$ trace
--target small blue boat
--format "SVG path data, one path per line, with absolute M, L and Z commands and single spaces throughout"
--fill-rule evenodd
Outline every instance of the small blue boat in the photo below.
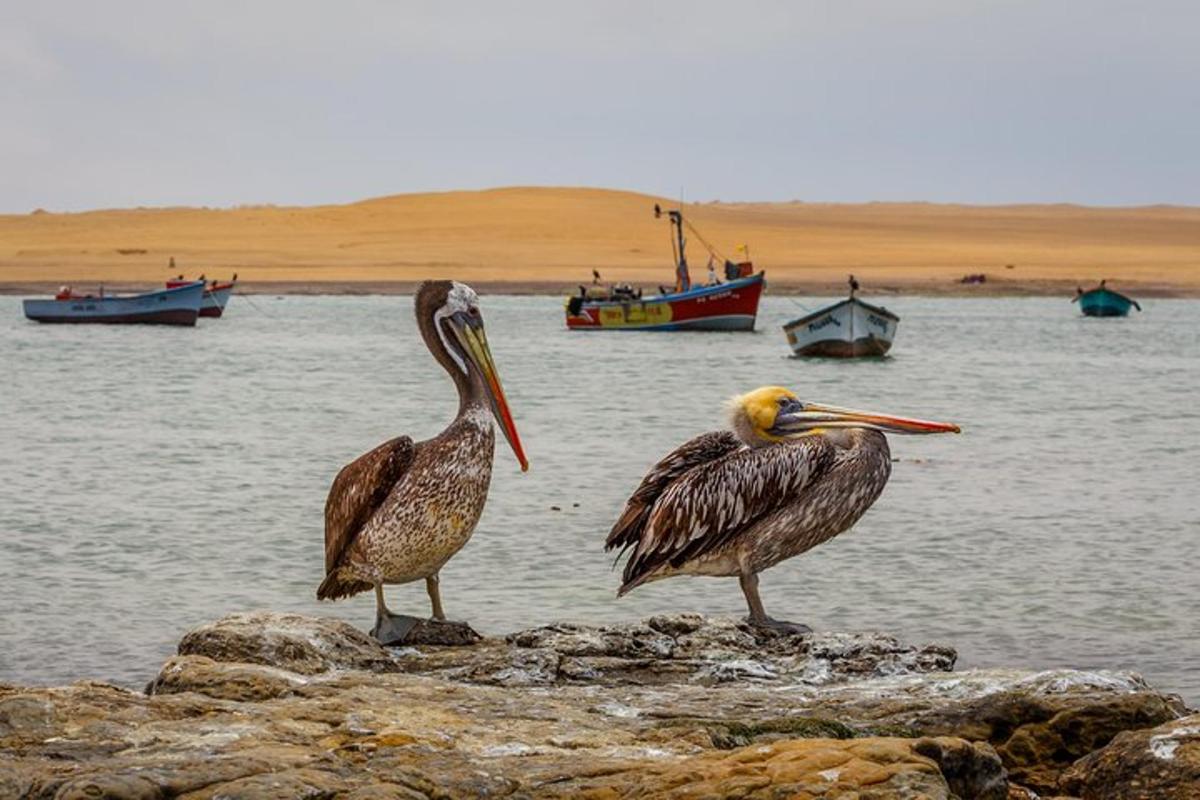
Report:
M 177 287 L 131 296 L 119 296 L 105 295 L 102 290 L 96 295 L 76 295 L 66 286 L 53 299 L 45 300 L 26 299 L 23 303 L 25 316 L 34 321 L 46 323 L 156 324 L 195 326 L 205 291 L 205 282 L 197 281 Z
M 1122 317 L 1128 315 L 1131 307 L 1141 311 L 1140 305 L 1134 300 L 1119 293 L 1106 288 L 1103 281 L 1099 287 L 1085 292 L 1081 289 L 1077 289 L 1077 294 L 1073 301 L 1078 301 L 1082 312 L 1085 316 L 1098 317 Z

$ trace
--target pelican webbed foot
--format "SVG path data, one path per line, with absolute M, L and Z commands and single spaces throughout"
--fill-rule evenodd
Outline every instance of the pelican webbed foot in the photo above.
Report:
M 751 625 L 782 634 L 795 635 L 803 635 L 811 633 L 813 629 L 809 626 L 802 623 L 797 623 L 779 620 L 769 617 L 765 617 L 757 619 L 749 615 L 746 619 Z
M 449 646 L 460 646 L 471 645 L 483 638 L 466 622 L 399 615 L 387 613 L 377 616 L 375 627 L 370 631 L 370 635 L 385 646 L 417 646 L 426 645 Z
M 377 616 L 375 625 L 369 634 L 384 646 L 404 644 L 415 629 L 425 621 L 417 617 L 380 612 Z
M 435 574 L 427 579 L 427 586 L 432 604 L 432 618 L 424 618 L 394 614 L 388 609 L 384 600 L 382 585 L 376 584 L 377 613 L 375 626 L 369 634 L 385 646 L 421 645 L 456 646 L 472 645 L 483 637 L 466 622 L 447 620 L 442 609 L 437 578 Z
M 758 592 L 759 577 L 754 573 L 747 573 L 738 577 L 739 581 L 747 602 L 749 613 L 747 620 L 750 624 L 761 628 L 783 634 L 800 635 L 811 633 L 812 629 L 808 626 L 803 624 L 777 620 L 767 615 Z

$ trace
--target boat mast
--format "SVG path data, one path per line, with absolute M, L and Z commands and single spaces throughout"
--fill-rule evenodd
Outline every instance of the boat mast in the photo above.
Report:
M 852 354 L 856 354 L 854 344 L 856 338 L 854 325 L 857 314 L 857 308 L 860 307 L 860 301 L 855 297 L 860 287 L 858 282 L 851 273 L 848 278 L 850 305 L 850 332 L 851 350 Z M 868 332 L 868 336 L 873 335 Z
M 684 221 L 680 210 L 668 210 L 668 217 L 673 229 L 672 244 L 673 255 L 676 263 L 676 291 L 688 291 L 691 287 L 691 283 L 685 251 L 686 242 L 683 231 Z M 655 209 L 655 218 L 661 217 L 662 209 L 657 203 Z
M 683 232 L 683 223 L 681 211 L 676 210 L 670 210 L 669 217 L 675 232 L 676 240 L 673 244 L 673 250 L 676 250 L 677 258 L 677 267 L 683 270 L 687 270 L 687 265 L 685 253 L 685 238 Z
M 669 210 L 669 217 L 675 233 L 675 239 L 672 249 L 676 251 L 677 257 L 676 269 L 677 273 L 676 290 L 681 291 L 688 291 L 691 287 L 690 277 L 685 252 L 685 246 L 686 242 L 683 231 L 683 220 L 681 210 Z

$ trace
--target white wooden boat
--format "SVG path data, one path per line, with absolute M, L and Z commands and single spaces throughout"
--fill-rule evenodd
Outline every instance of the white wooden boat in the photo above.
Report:
M 899 317 L 883 308 L 863 302 L 853 296 L 783 325 L 789 344 L 796 356 L 818 356 L 842 358 L 880 356 L 887 354 L 897 330 Z

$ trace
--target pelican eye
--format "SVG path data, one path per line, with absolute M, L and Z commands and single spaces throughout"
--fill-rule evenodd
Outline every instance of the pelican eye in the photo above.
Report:
M 780 413 L 795 413 L 803 411 L 804 407 L 803 403 L 796 399 L 791 397 L 781 397 L 778 402 Z

